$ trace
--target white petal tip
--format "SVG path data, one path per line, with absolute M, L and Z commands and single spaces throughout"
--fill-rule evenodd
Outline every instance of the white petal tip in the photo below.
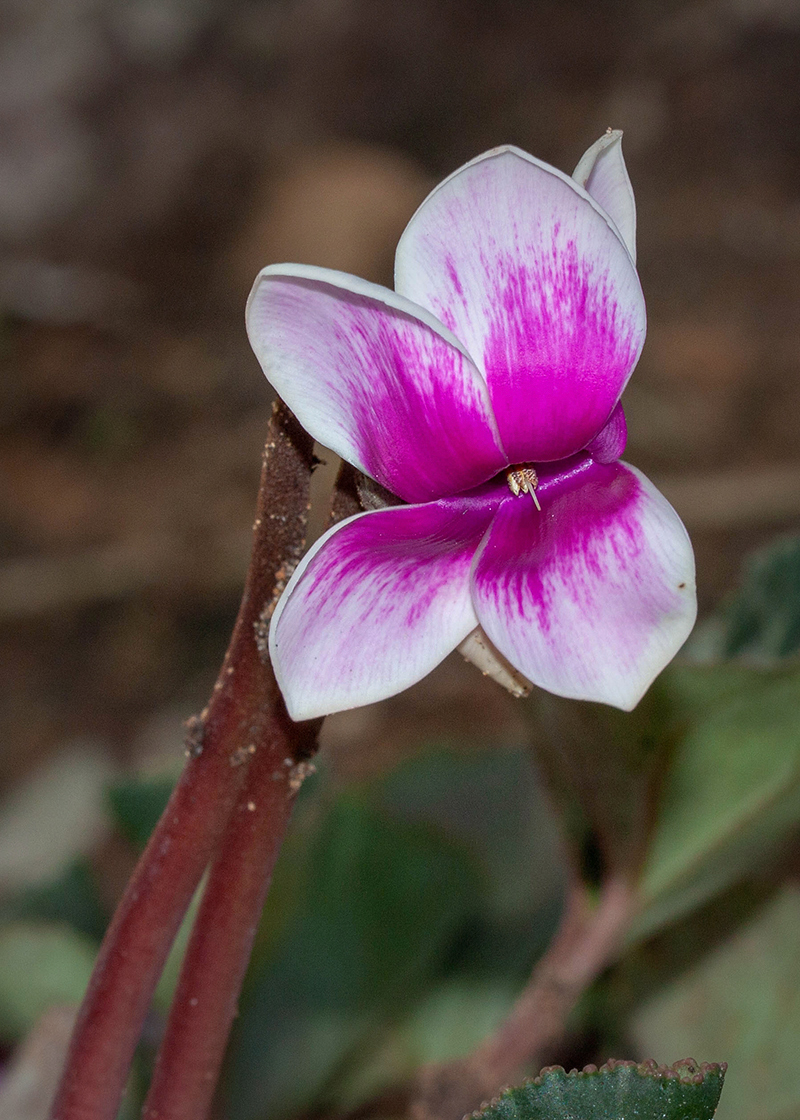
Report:
M 622 152 L 622 130 L 609 129 L 584 154 L 578 162 L 572 177 L 602 208 L 611 219 L 634 261 L 636 260 L 636 212 L 633 192 Z
M 597 141 L 588 148 L 579 161 L 572 175 L 573 179 L 581 186 L 585 188 L 597 161 L 601 154 L 608 151 L 612 146 L 621 145 L 623 130 L 609 128 Z

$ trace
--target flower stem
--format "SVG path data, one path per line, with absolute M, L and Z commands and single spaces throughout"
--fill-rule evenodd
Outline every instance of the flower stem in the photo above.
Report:
M 508 1016 L 496 1033 L 484 1041 L 475 1055 L 477 1062 L 487 1071 L 491 1081 L 499 1085 L 539 1052 L 558 1040 L 563 1033 L 568 1018 L 583 993 L 619 952 L 633 913 L 634 894 L 628 881 L 611 879 L 605 884 L 598 902 L 591 902 L 583 885 L 575 885 L 568 899 L 563 919 L 555 937 Z
M 114 1120 L 135 1049 L 154 990 L 175 935 L 204 870 L 232 814 L 259 746 L 274 739 L 274 710 L 280 699 L 271 669 L 262 654 L 269 607 L 303 549 L 313 444 L 283 405 L 273 409 L 263 463 L 251 559 L 240 609 L 226 656 L 207 709 L 190 727 L 187 765 L 133 875 L 107 933 L 79 1015 L 66 1064 L 51 1114 L 52 1120 Z
M 610 879 L 603 889 L 598 903 L 593 903 L 585 886 L 577 881 L 570 891 L 558 931 L 505 1021 L 468 1058 L 422 1070 L 411 1098 L 410 1113 L 413 1120 L 452 1120 L 477 1108 L 481 1101 L 492 1097 L 520 1071 L 563 1035 L 569 1016 L 589 984 L 616 958 L 634 911 L 635 894 L 627 879 Z
M 154 990 L 170 948 L 215 843 L 234 802 L 240 775 L 230 775 L 230 766 L 212 742 L 206 760 L 197 759 L 188 765 L 133 875 L 104 939 L 73 1035 L 65 1069 L 52 1111 L 53 1120 L 111 1120 L 116 1114 L 132 1058 Z
M 293 725 L 280 706 L 276 706 L 271 737 L 259 746 L 211 870 L 187 952 L 142 1116 L 151 1120 L 202 1120 L 208 1114 L 260 915 L 280 846 L 307 764 L 295 761 L 304 740 L 308 754 L 316 749 L 316 734 L 322 721 Z

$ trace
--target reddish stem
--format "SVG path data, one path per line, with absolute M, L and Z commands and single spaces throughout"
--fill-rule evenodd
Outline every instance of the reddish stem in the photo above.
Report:
M 413 1120 L 455 1120 L 478 1107 L 481 1101 L 490 1097 L 563 1035 L 568 1019 L 582 994 L 618 953 L 634 911 L 635 895 L 627 879 L 609 879 L 595 905 L 584 885 L 577 882 L 571 889 L 558 931 L 504 1023 L 467 1058 L 423 1070 L 412 1095 L 409 1112 Z
M 273 739 L 273 708 L 279 699 L 272 671 L 259 655 L 262 616 L 302 550 L 313 456 L 311 442 L 285 408 L 274 409 L 263 464 L 252 552 L 243 598 L 229 647 L 208 708 L 190 729 L 188 764 L 135 871 L 104 940 L 75 1029 L 66 1065 L 52 1111 L 52 1120 L 114 1120 L 143 1022 L 167 955 L 201 875 L 229 819 L 258 746 Z
M 305 735 L 309 753 L 313 752 L 320 721 L 294 726 L 280 708 L 275 713 L 273 737 L 260 746 L 249 769 L 248 778 L 228 825 L 218 855 L 213 863 L 187 951 L 143 1114 L 149 1120 L 202 1120 L 208 1114 L 254 938 L 274 866 L 297 792 L 308 770 L 308 763 L 294 763 L 300 732 Z
M 619 952 L 633 913 L 635 897 L 629 882 L 623 879 L 611 879 L 605 884 L 598 903 L 591 902 L 584 886 L 575 885 L 568 900 L 561 924 L 551 945 L 536 966 L 528 983 L 506 1019 L 494 1035 L 485 1040 L 473 1056 L 476 1064 L 486 1071 L 489 1083 L 497 1087 L 537 1054 L 560 1038 L 570 1015 L 582 994 Z
M 52 1111 L 53 1120 L 111 1120 L 116 1114 L 133 1055 L 157 980 L 180 924 L 234 801 L 242 775 L 234 771 L 213 740 L 204 757 L 192 761 L 187 767 L 133 875 L 104 939 L 74 1032 L 65 1070 Z

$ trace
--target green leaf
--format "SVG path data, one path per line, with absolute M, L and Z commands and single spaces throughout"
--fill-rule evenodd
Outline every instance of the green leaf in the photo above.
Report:
M 89 851 L 105 837 L 108 823 L 103 810 L 103 793 L 107 783 L 114 780 L 115 768 L 110 759 L 107 745 L 91 739 L 78 738 L 64 742 L 55 754 L 9 791 L 0 808 L 0 883 L 21 888 L 54 879 L 69 860 Z
M 658 682 L 633 712 L 623 712 L 605 705 L 571 701 L 540 692 L 529 708 L 537 757 L 543 767 L 560 806 L 564 826 L 584 864 L 588 880 L 596 878 L 600 863 L 605 871 L 629 872 L 640 865 L 650 825 L 651 791 L 659 770 L 667 760 L 673 723 L 671 699 Z
M 665 695 L 665 702 L 668 707 L 673 731 L 677 730 L 679 739 L 689 725 L 703 718 L 713 709 L 718 709 L 741 693 L 786 675 L 786 671 L 764 670 L 734 662 L 725 662 L 711 665 L 682 662 L 673 662 L 661 676 L 658 683 Z
M 305 874 L 305 896 L 284 933 L 278 951 L 249 975 L 234 1034 L 227 1085 L 230 1114 L 246 1120 L 267 1115 L 278 1117 L 307 1109 L 324 1099 L 341 1071 L 388 1013 L 402 1013 L 424 989 L 439 968 L 457 932 L 477 906 L 481 885 L 470 857 L 431 829 L 396 820 L 350 796 L 341 798 L 326 815 L 313 842 Z
M 93 967 L 96 947 L 90 940 L 63 926 L 50 926 L 19 922 L 0 928 L 0 1036 L 8 1040 L 14 1040 L 26 1034 L 45 1010 L 56 1004 L 77 1004 L 81 1000 Z
M 110 786 L 107 791 L 107 799 L 116 823 L 126 838 L 138 847 L 143 849 L 164 810 L 174 785 L 174 779 L 165 777 L 147 779 L 134 777 Z
M 694 651 L 703 658 L 740 656 L 759 663 L 770 663 L 800 653 L 800 536 L 779 539 L 750 557 L 745 566 L 739 590 L 717 614 L 699 630 L 692 644 Z
M 536 1078 L 508 1091 L 473 1116 L 482 1120 L 712 1120 L 721 1093 L 726 1065 L 706 1064 L 699 1065 L 689 1058 L 670 1067 L 659 1066 L 654 1062 L 635 1063 L 611 1061 L 599 1069 L 593 1066 L 567 1073 L 560 1067 L 547 1068 Z
M 367 1047 L 359 1051 L 358 1060 L 347 1072 L 343 1081 L 338 1085 L 334 1103 L 336 1113 L 350 1113 L 392 1087 L 408 1081 L 421 1066 L 449 1061 L 466 1056 L 499 1026 L 509 1012 L 519 992 L 520 985 L 495 977 L 480 979 L 460 976 L 456 979 L 432 986 L 407 1017 L 398 1023 L 393 1022 L 384 1030 L 372 1034 Z
M 635 1041 L 650 1052 L 667 1053 L 690 1047 L 694 1052 L 724 1054 L 730 1064 L 726 1090 L 716 1120 L 793 1120 L 800 1115 L 800 1064 L 796 1058 L 800 1033 L 800 989 L 796 983 L 800 970 L 800 889 L 793 885 L 774 898 L 750 920 L 668 987 L 646 1001 L 635 1015 L 631 1028 Z
M 413 757 L 378 785 L 379 802 L 399 817 L 435 827 L 465 845 L 486 870 L 486 899 L 493 914 L 504 920 L 524 915 L 529 928 L 531 914 L 560 903 L 564 889 L 564 868 L 558 824 L 544 795 L 528 749 L 493 749 L 464 754 L 445 748 L 435 748 Z
M 406 993 L 408 984 L 432 965 L 466 914 L 474 909 L 481 886 L 473 865 L 464 851 L 427 827 L 397 821 L 351 797 L 342 797 L 328 816 L 318 838 L 312 860 L 314 879 L 310 886 L 309 909 L 302 924 L 300 943 L 292 946 L 292 967 L 304 975 L 321 942 L 328 952 L 314 988 L 314 999 L 336 1007 L 370 1007 L 377 1001 L 391 1002 Z M 306 963 L 297 955 L 300 948 L 310 951 Z
M 79 859 L 72 862 L 61 875 L 49 882 L 24 888 L 11 893 L 0 905 L 0 921 L 37 920 L 52 923 L 66 923 L 79 932 L 99 942 L 104 934 L 108 919 L 108 915 L 100 899 L 93 869 L 86 860 Z
M 369 1028 L 357 1024 L 353 1043 L 326 1089 L 325 1103 L 337 1112 L 348 1112 L 409 1077 L 422 1064 L 461 1057 L 478 1044 L 510 1008 L 538 955 L 547 945 L 557 925 L 563 902 L 563 862 L 554 816 L 545 801 L 529 752 L 521 748 L 458 752 L 445 746 L 434 746 L 405 761 L 395 772 L 358 785 L 357 793 L 380 819 L 395 818 L 402 836 L 411 825 L 420 835 L 437 838 L 460 852 L 484 872 L 454 944 L 447 950 L 446 971 L 436 966 L 424 984 L 387 1003 L 389 1014 L 370 1012 Z M 308 844 L 308 821 L 289 838 L 293 858 L 279 864 L 274 883 L 283 885 L 280 908 L 297 907 L 299 889 L 308 881 L 316 846 Z M 338 1021 L 330 1017 L 320 1021 L 317 1047 L 327 1047 L 338 1038 L 339 1055 L 346 1049 L 341 1042 L 353 1028 L 352 1016 Z
M 793 670 L 768 673 L 736 671 L 732 676 L 736 688 L 719 690 L 720 670 L 708 672 L 699 667 L 685 669 L 668 677 L 676 702 L 693 721 L 674 750 L 640 888 L 645 909 L 633 933 L 638 937 L 687 912 L 740 878 L 777 845 L 800 820 L 800 672 Z

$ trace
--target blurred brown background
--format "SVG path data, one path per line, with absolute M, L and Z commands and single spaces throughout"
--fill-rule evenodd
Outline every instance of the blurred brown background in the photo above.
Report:
M 627 457 L 652 475 L 682 513 L 697 545 L 701 606 L 711 608 L 732 584 L 743 552 L 800 521 L 800 8 L 794 0 L 717 0 L 662 4 L 641 0 L 273 0 L 4 0 L 0 16 L 0 779 L 7 798 L 0 819 L 0 887 L 59 866 L 65 852 L 98 843 L 92 792 L 115 765 L 181 761 L 181 719 L 200 707 L 210 687 L 238 604 L 270 394 L 243 334 L 243 305 L 255 272 L 269 261 L 292 260 L 338 267 L 390 285 L 393 246 L 412 211 L 437 179 L 489 146 L 512 142 L 568 171 L 606 126 L 621 127 L 639 208 L 639 261 L 650 317 L 648 343 L 625 400 L 631 436 Z M 329 721 L 328 747 L 342 770 L 371 766 L 428 734 L 514 739 L 521 732 L 514 702 L 453 658 L 424 684 L 388 704 Z

